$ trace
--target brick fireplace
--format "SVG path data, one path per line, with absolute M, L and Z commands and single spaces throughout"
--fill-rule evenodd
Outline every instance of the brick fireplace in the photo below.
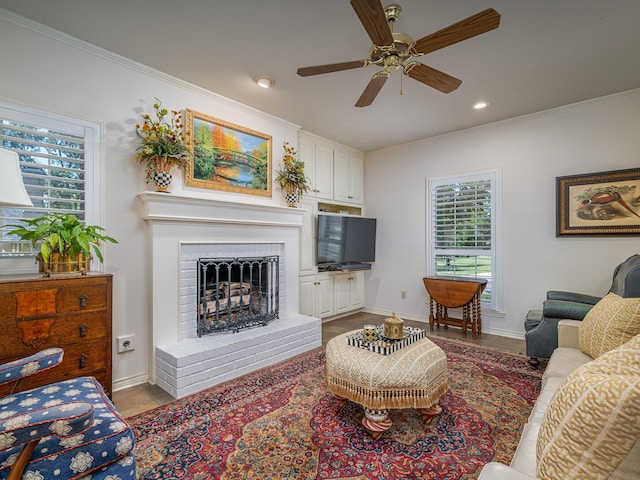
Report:
M 145 192 L 139 195 L 142 207 L 141 216 L 148 225 L 149 243 L 151 335 L 150 381 L 178 398 L 307 351 L 321 345 L 321 320 L 298 314 L 298 282 L 300 235 L 304 210 L 277 206 L 245 204 L 155 192 Z M 278 256 L 279 317 L 264 326 L 256 326 L 236 332 L 221 332 L 197 337 L 197 263 L 200 258 L 260 257 Z

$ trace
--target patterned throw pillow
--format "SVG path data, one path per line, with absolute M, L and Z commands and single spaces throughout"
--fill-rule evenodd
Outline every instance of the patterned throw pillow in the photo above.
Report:
M 582 480 L 603 479 L 623 479 L 640 478 L 640 334 L 625 344 L 580 367 L 567 377 L 553 398 L 542 422 L 537 441 L 537 478 L 543 480 L 578 479 Z
M 594 306 L 586 315 L 579 328 L 579 344 L 581 351 L 595 359 L 604 353 L 623 344 L 634 336 L 640 333 L 640 298 L 624 298 L 610 292 Z

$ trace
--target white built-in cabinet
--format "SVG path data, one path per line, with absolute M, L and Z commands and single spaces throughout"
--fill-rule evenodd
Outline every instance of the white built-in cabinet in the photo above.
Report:
M 344 151 L 334 150 L 334 200 L 342 202 L 356 203 L 363 204 L 363 199 L 364 167 L 364 162 L 361 156 L 351 154 Z
M 334 193 L 334 164 L 333 149 L 327 145 L 302 138 L 299 139 L 299 150 L 300 158 L 305 164 L 305 173 L 309 180 L 310 186 L 310 190 L 306 195 L 313 198 L 332 200 Z
M 335 314 L 334 297 L 334 280 L 332 275 L 324 273 L 321 274 L 301 276 L 299 284 L 299 296 L 300 314 L 323 318 L 329 317 Z
M 323 139 L 304 133 L 300 133 L 299 140 L 299 159 L 305 163 L 305 173 L 310 181 L 311 191 L 306 194 L 307 197 L 343 203 L 362 205 L 364 201 L 364 156 L 361 152 L 339 145 L 333 144 Z
M 316 201 L 303 196 L 299 207 L 305 210 L 303 218 L 303 226 L 300 231 L 300 248 L 299 271 L 300 276 L 314 275 L 317 273 L 316 260 L 316 221 L 318 209 Z
M 364 272 L 357 271 L 336 274 L 334 277 L 334 291 L 335 313 L 340 314 L 364 307 Z
M 305 210 L 300 236 L 299 304 L 301 314 L 324 318 L 345 314 L 364 307 L 364 287 L 365 271 L 344 272 L 338 271 L 329 271 L 319 272 L 316 263 L 316 240 L 317 216 L 319 212 L 346 213 L 353 215 L 361 215 L 364 198 L 364 165 L 362 153 L 309 134 L 301 132 L 299 138 L 299 159 L 305 162 L 305 172 L 310 181 L 311 191 L 303 196 L 300 207 Z

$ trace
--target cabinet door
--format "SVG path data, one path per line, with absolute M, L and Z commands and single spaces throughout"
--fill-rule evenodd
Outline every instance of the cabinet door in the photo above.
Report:
M 299 310 L 302 315 L 315 316 L 315 296 L 316 287 L 315 274 L 310 276 L 300 277 L 299 282 Z
M 323 318 L 335 314 L 334 301 L 334 280 L 332 276 L 328 274 L 320 274 L 316 277 L 317 281 L 317 287 L 316 291 L 317 295 L 316 299 L 317 315 L 318 317 Z
M 334 175 L 333 150 L 332 148 L 321 144 L 316 144 L 315 153 L 315 182 L 314 189 L 316 198 L 333 199 L 334 189 L 333 181 Z
M 363 184 L 364 166 L 363 159 L 342 151 L 336 150 L 334 153 L 334 200 L 353 203 L 363 203 L 364 197 L 363 192 L 364 188 Z
M 364 162 L 362 158 L 351 155 L 349 155 L 349 193 L 350 201 L 357 203 L 364 203 Z
M 316 260 L 316 229 L 317 201 L 303 198 L 300 205 L 306 211 L 303 217 L 303 225 L 300 231 L 300 275 L 308 275 L 317 273 Z
M 310 191 L 305 194 L 310 197 L 315 197 L 316 191 L 316 176 L 315 172 L 316 166 L 316 158 L 315 143 L 305 139 L 299 138 L 299 158 L 305 165 L 305 175 L 309 178 Z
M 337 314 L 346 312 L 350 310 L 349 292 L 350 288 L 350 274 L 346 273 L 334 275 L 334 290 L 335 310 Z
M 350 186 L 349 163 L 349 155 L 344 152 L 336 150 L 334 153 L 334 196 L 335 200 L 344 201 L 350 201 L 349 196 Z
M 364 308 L 364 272 L 354 272 L 350 274 L 349 289 L 349 305 L 351 310 L 355 309 Z

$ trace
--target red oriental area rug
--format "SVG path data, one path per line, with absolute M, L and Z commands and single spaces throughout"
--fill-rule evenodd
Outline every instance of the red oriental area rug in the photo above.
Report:
M 234 480 L 247 479 L 274 480 L 349 479 L 368 480 L 397 479 L 436 479 L 441 480 L 476 479 L 483 465 L 491 461 L 510 462 L 524 425 L 540 389 L 541 371 L 532 371 L 524 357 L 505 354 L 463 342 L 429 337 L 446 352 L 449 371 L 450 388 L 441 399 L 442 413 L 427 425 L 413 409 L 391 411 L 392 427 L 377 441 L 361 425 L 364 410 L 356 404 L 336 400 L 327 391 L 323 381 L 324 349 L 320 348 L 289 360 L 128 419 L 135 433 L 139 479 L 209 479 Z

